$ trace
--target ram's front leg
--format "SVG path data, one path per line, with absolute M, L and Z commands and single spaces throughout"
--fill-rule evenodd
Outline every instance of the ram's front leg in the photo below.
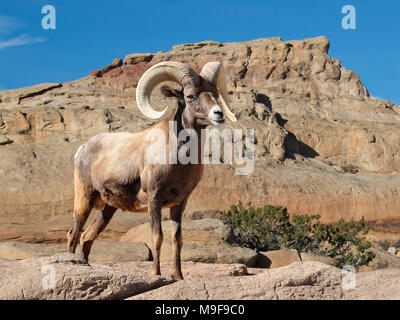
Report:
M 179 280 L 183 278 L 181 267 L 181 249 L 183 244 L 182 237 L 182 233 L 181 224 L 182 214 L 186 206 L 186 198 L 180 205 L 176 207 L 172 207 L 170 210 L 170 215 L 171 221 L 170 219 L 171 234 L 172 240 L 173 254 L 172 258 L 174 271 L 173 272 L 172 277 Z
M 149 219 L 152 236 L 153 247 L 152 250 L 153 258 L 153 262 L 152 275 L 161 275 L 160 266 L 160 256 L 161 248 L 163 240 L 163 235 L 161 225 L 161 205 L 159 197 L 153 196 L 148 198 L 148 207 Z

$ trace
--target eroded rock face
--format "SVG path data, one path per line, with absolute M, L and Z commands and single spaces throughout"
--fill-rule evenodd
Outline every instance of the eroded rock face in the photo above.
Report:
M 353 300 L 400 300 L 400 268 L 395 269 L 383 269 L 367 272 L 357 273 L 356 278 L 356 289 L 345 291 L 344 299 Z
M 277 268 L 289 265 L 292 263 L 302 261 L 299 254 L 296 250 L 292 249 L 284 249 L 280 250 L 276 250 L 263 252 L 259 252 L 259 256 L 255 267 L 262 268 L 268 268 L 270 269 Z
M 70 254 L 61 254 L 49 257 L 31 258 L 24 260 L 11 262 L 6 260 L 0 261 L 0 269 L 2 276 L 0 279 L 0 299 L 23 300 L 48 299 L 64 300 L 87 299 L 97 299 L 101 300 L 118 299 L 122 299 L 136 294 L 140 292 L 144 292 L 172 282 L 172 279 L 168 279 L 158 276 L 153 276 L 148 273 L 138 270 L 132 273 L 121 270 L 117 266 L 98 265 L 91 267 L 74 255 Z M 54 287 L 50 287 L 51 283 L 45 276 L 49 276 L 54 270 Z M 43 285 L 44 278 L 47 284 Z
M 400 285 L 400 269 L 385 269 L 355 274 L 355 288 L 348 290 L 342 287 L 342 277 L 341 270 L 320 262 L 296 262 L 284 267 L 268 270 L 264 269 L 248 268 L 241 264 L 210 264 L 190 262 L 183 262 L 182 268 L 185 280 L 176 282 L 168 276 L 173 270 L 172 264 L 166 261 L 161 264 L 162 276 L 151 276 L 152 262 L 107 262 L 87 264 L 76 255 L 64 253 L 45 257 L 34 257 L 18 261 L 0 259 L 0 299 L 15 299 L 19 300 L 40 299 L 74 300 L 79 299 L 98 299 L 103 300 L 116 299 L 155 300 L 188 299 L 192 300 L 205 299 L 259 299 L 263 300 L 284 299 L 298 300 L 321 299 L 327 300 L 340 299 L 399 299 Z
M 5 183 L 0 184 L 0 223 L 37 224 L 59 221 L 72 214 L 73 198 L 73 156 L 79 146 L 89 138 L 99 132 L 129 131 L 136 132 L 148 127 L 153 122 L 140 115 L 135 102 L 135 89 L 140 76 L 151 66 L 161 61 L 174 60 L 189 64 L 199 72 L 206 62 L 218 60 L 225 64 L 233 109 L 239 120 L 236 124 L 226 123 L 224 127 L 240 129 L 254 128 L 256 137 L 254 171 L 248 176 L 237 176 L 232 168 L 226 164 L 206 166 L 204 178 L 189 200 L 187 211 L 223 210 L 239 200 L 246 202 L 250 200 L 257 205 L 266 203 L 287 206 L 290 213 L 303 214 L 321 214 L 323 222 L 336 222 L 340 217 L 360 219 L 362 215 L 369 221 L 388 231 L 396 232 L 400 227 L 398 211 L 400 204 L 400 152 L 398 147 L 400 140 L 400 109 L 391 102 L 374 98 L 363 85 L 356 73 L 343 67 L 339 61 L 328 56 L 329 42 L 324 36 L 305 40 L 283 41 L 279 38 L 261 39 L 237 43 L 205 42 L 175 46 L 170 52 L 127 55 L 124 66 L 118 59 L 98 74 L 71 82 L 48 84 L 0 92 L 0 175 Z M 153 101 L 175 107 L 175 102 L 161 97 L 156 89 Z M 54 234 L 43 233 L 44 241 L 57 241 Z M 356 167 L 358 174 L 352 174 L 349 165 Z M 119 233 L 108 229 L 115 239 Z M 68 228 L 62 223 L 56 230 Z M 17 237 L 27 237 L 19 233 Z

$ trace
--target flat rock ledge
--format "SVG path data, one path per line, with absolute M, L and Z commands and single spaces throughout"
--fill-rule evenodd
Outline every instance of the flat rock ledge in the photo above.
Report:
M 296 262 L 289 266 L 270 270 L 266 270 L 255 275 L 239 277 L 225 277 L 201 279 L 186 279 L 167 286 L 138 295 L 128 299 L 137 300 L 232 300 L 280 300 L 284 299 L 303 300 L 315 299 L 320 300 L 327 300 L 342 299 L 344 295 L 341 286 L 341 273 L 339 269 L 324 264 L 320 262 Z
M 15 300 L 61 300 L 94 299 L 99 300 L 122 299 L 172 283 L 174 279 L 158 276 L 154 276 L 139 269 L 132 273 L 114 266 L 98 264 L 94 266 L 88 265 L 75 254 L 64 253 L 48 257 L 30 258 L 18 261 L 0 260 L 0 299 Z
M 150 274 L 152 265 L 152 261 L 140 262 L 114 262 L 92 263 L 88 264 L 75 254 L 64 253 L 51 256 L 33 257 L 23 260 L 13 261 L 0 258 L 0 300 L 87 300 L 100 300 L 123 299 L 170 284 L 176 281 L 169 276 L 172 272 L 172 263 L 166 262 L 161 264 L 162 273 L 168 276 L 155 276 Z M 246 265 L 236 264 L 227 265 L 186 262 L 182 264 L 184 276 L 189 279 L 193 278 L 200 279 L 208 277 L 223 277 L 242 276 L 247 274 Z
M 287 266 L 271 269 L 249 268 L 242 264 L 212 264 L 197 262 L 182 262 L 184 280 L 176 281 L 169 276 L 172 272 L 172 262 L 162 262 L 161 267 L 162 276 L 150 275 L 152 261 L 132 262 L 95 262 L 88 264 L 81 260 L 78 255 L 63 253 L 50 256 L 36 257 L 15 261 L 0 259 L 0 299 L 17 300 L 106 300 L 117 299 L 140 300 L 229 300 L 233 299 L 248 300 L 311 300 L 400 299 L 400 268 L 395 268 L 357 273 L 355 279 L 355 288 L 346 291 L 342 284 L 342 270 L 318 261 L 295 262 Z

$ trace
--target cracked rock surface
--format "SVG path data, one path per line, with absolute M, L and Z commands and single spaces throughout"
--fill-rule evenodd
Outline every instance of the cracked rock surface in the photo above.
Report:
M 88 265 L 76 255 L 65 253 L 45 257 L 33 257 L 18 261 L 0 259 L 0 299 L 15 299 L 19 300 L 44 299 L 70 300 L 85 299 L 107 300 L 111 299 L 156 300 L 188 300 L 209 299 L 228 300 L 233 299 L 288 300 L 379 299 L 400 299 L 400 269 L 384 269 L 356 274 L 355 287 L 349 291 L 342 287 L 342 274 L 340 269 L 316 261 L 294 262 L 288 266 L 272 269 L 248 268 L 242 264 L 212 264 L 196 262 L 182 262 L 184 280 L 176 281 L 169 276 L 172 272 L 172 264 L 166 261 L 161 264 L 162 276 L 150 275 L 152 261 L 136 262 L 95 262 Z
M 285 267 L 264 271 L 252 276 L 246 276 L 230 278 L 224 277 L 219 278 L 197 279 L 187 279 L 175 283 L 167 287 L 154 290 L 135 296 L 129 299 L 158 300 L 156 299 L 179 300 L 184 299 L 195 300 L 222 299 L 226 300 L 237 299 L 248 299 L 252 300 L 256 299 L 267 300 L 292 299 L 340 299 L 344 296 L 340 286 L 341 280 L 341 275 L 339 270 L 319 262 L 307 262 L 301 263 L 297 262 Z
M 138 269 L 131 273 L 114 266 L 102 265 L 90 266 L 73 254 L 65 253 L 49 257 L 33 258 L 17 261 L 0 260 L 0 299 L 22 300 L 51 299 L 61 300 L 92 299 L 100 300 L 121 299 L 171 283 L 174 280 L 158 276 L 153 276 L 148 273 Z M 52 283 L 50 277 L 54 273 L 54 289 L 50 288 Z

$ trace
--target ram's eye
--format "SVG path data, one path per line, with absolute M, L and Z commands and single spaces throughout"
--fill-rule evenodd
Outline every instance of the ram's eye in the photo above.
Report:
M 193 95 L 188 95 L 187 98 L 189 101 L 193 101 L 197 99 L 197 96 Z

